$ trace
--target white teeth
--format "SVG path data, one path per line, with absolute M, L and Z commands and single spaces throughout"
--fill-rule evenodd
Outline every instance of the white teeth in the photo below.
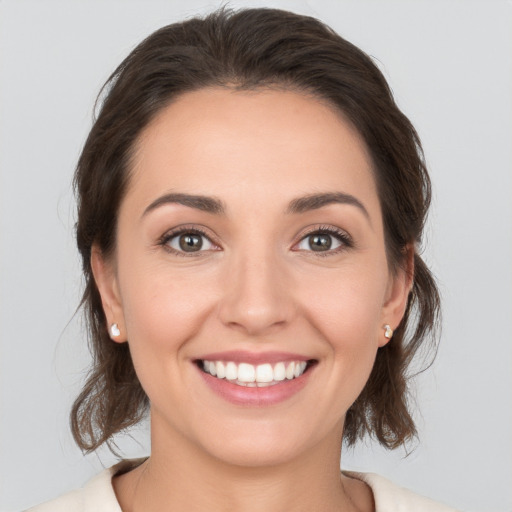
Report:
M 226 369 L 224 363 L 220 361 L 219 360 L 216 364 L 216 376 L 221 379 L 226 377 Z
M 306 362 L 300 362 L 295 364 L 294 375 L 295 378 L 301 375 L 304 371 L 306 366 Z
M 247 383 L 255 381 L 255 368 L 252 364 L 240 363 L 238 366 L 238 381 Z
M 281 362 L 280 362 L 275 365 L 274 370 L 274 380 L 279 381 L 281 381 L 285 380 L 286 376 L 286 371 L 285 364 Z
M 255 380 L 259 383 L 268 383 L 274 381 L 274 374 L 272 366 L 269 364 L 261 364 L 256 367 L 256 378 Z
M 239 385 L 250 387 L 263 387 L 275 385 L 285 380 L 291 380 L 301 376 L 304 372 L 307 366 L 307 362 L 303 361 L 279 362 L 273 365 L 269 363 L 260 364 L 256 366 L 248 363 L 241 363 L 237 364 L 232 362 L 202 360 L 202 366 L 205 372 L 220 379 L 225 379 Z
M 236 364 L 233 362 L 228 362 L 226 366 L 226 376 L 225 376 L 227 380 L 237 380 L 238 373 L 238 369 Z

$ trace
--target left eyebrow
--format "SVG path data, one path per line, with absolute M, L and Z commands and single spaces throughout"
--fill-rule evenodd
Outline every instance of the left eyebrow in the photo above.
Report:
M 369 214 L 362 202 L 352 195 L 340 192 L 329 192 L 327 193 L 321 193 L 313 194 L 297 198 L 290 202 L 286 212 L 290 214 L 297 214 L 304 213 L 308 211 L 318 209 L 334 203 L 354 206 L 360 210 L 371 223 Z

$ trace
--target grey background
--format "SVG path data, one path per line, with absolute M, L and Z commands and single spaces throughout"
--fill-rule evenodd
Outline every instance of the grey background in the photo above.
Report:
M 319 17 L 374 57 L 390 81 L 399 104 L 418 129 L 424 145 L 434 184 L 434 202 L 427 233 L 426 257 L 440 280 L 444 303 L 443 337 L 435 366 L 415 380 L 421 441 L 407 458 L 403 452 L 387 452 L 371 444 L 343 454 L 343 467 L 378 472 L 403 485 L 468 511 L 512 511 L 512 171 L 512 3 L 504 0 L 269 1 L 233 1 L 232 6 L 275 6 Z M 74 165 L 91 123 L 92 105 L 99 88 L 117 64 L 144 37 L 159 26 L 219 6 L 217 1 L 38 1 L 0 0 L 0 511 L 19 510 L 78 486 L 115 459 L 105 451 L 84 457 L 73 444 L 68 427 L 68 410 L 84 376 L 88 358 L 79 316 L 74 316 L 81 284 L 73 237 L 74 207 L 70 183 Z M 119 439 L 127 457 L 144 454 L 149 443 L 143 427 L 131 438 Z

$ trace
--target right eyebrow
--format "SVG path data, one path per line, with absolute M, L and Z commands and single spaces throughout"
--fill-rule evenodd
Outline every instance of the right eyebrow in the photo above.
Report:
M 221 215 L 225 214 L 225 208 L 223 204 L 219 199 L 212 197 L 200 195 L 193 195 L 182 193 L 168 193 L 154 200 L 151 204 L 147 206 L 142 215 L 143 218 L 145 216 L 150 212 L 166 204 L 179 204 L 217 215 Z

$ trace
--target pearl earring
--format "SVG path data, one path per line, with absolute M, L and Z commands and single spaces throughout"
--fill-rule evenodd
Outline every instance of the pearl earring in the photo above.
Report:
M 120 336 L 121 333 L 117 323 L 113 323 L 110 327 L 110 334 L 113 336 L 111 337 L 116 337 Z
M 384 326 L 385 331 L 384 334 L 385 338 L 390 339 L 392 338 L 393 334 L 393 329 L 389 326 L 391 325 L 387 324 L 385 325 Z

